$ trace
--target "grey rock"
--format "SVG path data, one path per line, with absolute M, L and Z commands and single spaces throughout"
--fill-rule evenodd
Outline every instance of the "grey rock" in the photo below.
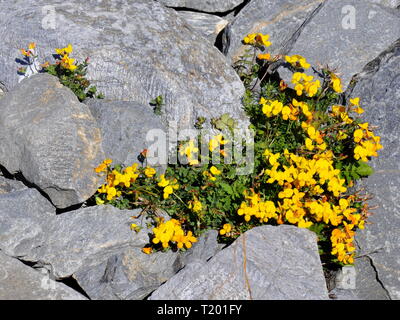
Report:
M 220 251 L 226 245 L 218 243 L 217 236 L 218 238 L 218 231 L 214 230 L 209 230 L 200 236 L 190 249 L 181 254 L 181 257 L 184 265 L 186 265 L 196 261 L 199 261 L 204 263 L 210 259 Z
M 57 78 L 46 74 L 38 74 L 21 82 L 16 88 L 0 101 L 0 163 L 11 173 L 21 172 L 25 178 L 46 193 L 56 207 L 63 208 L 83 202 L 93 195 L 99 184 L 99 178 L 93 169 L 105 158 L 101 146 L 101 135 L 96 123 L 87 106 L 79 102 L 72 91 L 60 84 Z
M 196 12 L 188 11 L 178 11 L 178 15 L 186 21 L 191 27 L 205 38 L 207 38 L 213 45 L 216 40 L 219 33 L 225 28 L 229 21 L 214 15 Z
M 185 21 L 174 11 L 157 2 L 144 0 L 129 0 L 87 1 L 73 0 L 69 1 L 55 0 L 18 0 L 0 4 L 0 36 L 2 43 L 0 50 L 0 79 L 9 89 L 15 85 L 18 79 L 16 71 L 18 65 L 14 59 L 20 56 L 19 47 L 26 47 L 29 42 L 36 42 L 40 61 L 54 61 L 51 55 L 55 48 L 63 47 L 70 43 L 74 46 L 73 57 L 80 61 L 89 56 L 91 61 L 88 70 L 88 77 L 107 98 L 114 100 L 123 100 L 136 101 L 145 105 L 152 99 L 160 95 L 164 96 L 165 106 L 164 120 L 176 121 L 181 127 L 192 127 L 199 116 L 216 117 L 224 113 L 228 113 L 237 118 L 246 120 L 241 103 L 244 87 L 237 74 L 227 63 L 223 55 L 189 27 Z
M 0 194 L 0 250 L 9 255 L 22 257 L 27 255 L 38 246 L 43 244 L 49 221 L 55 218 L 55 209 L 48 200 L 45 199 L 36 189 L 25 189 L 20 190 L 3 194 Z
M 58 279 L 70 276 L 84 265 L 86 260 L 95 255 L 105 253 L 112 255 L 113 251 L 117 251 L 122 247 L 130 246 L 133 247 L 143 247 L 149 240 L 148 233 L 150 232 L 146 227 L 147 220 L 143 219 L 133 219 L 132 217 L 139 214 L 140 210 L 120 210 L 114 207 L 108 205 L 102 206 L 89 207 L 58 215 L 47 224 L 45 234 L 41 246 L 36 246 L 24 259 L 28 261 L 36 262 L 50 270 L 53 275 Z M 144 227 L 139 233 L 133 232 L 130 227 L 131 222 Z
M 143 253 L 141 248 L 122 248 L 119 252 L 113 251 L 112 256 L 104 252 L 98 255 L 93 256 L 84 263 L 82 268 L 75 272 L 73 276 L 91 299 L 109 299 L 136 300 L 143 299 L 178 272 L 185 265 L 198 262 L 204 263 L 221 250 L 223 245 L 217 243 L 217 238 L 218 232 L 214 230 L 210 230 L 198 238 L 198 242 L 195 243 L 192 248 L 183 253 L 170 251 L 164 252 L 156 252 L 149 255 Z
M 167 130 L 161 121 L 160 116 L 154 114 L 152 107 L 133 102 L 113 101 L 91 99 L 87 103 L 101 130 L 103 147 L 106 158 L 112 159 L 114 163 L 120 163 L 129 166 L 138 161 L 137 157 L 145 149 L 150 149 L 153 143 L 151 135 L 147 140 L 146 135 L 152 130 L 160 130 L 166 134 Z M 158 157 L 150 158 L 148 160 L 153 166 L 160 165 Z M 149 152 L 150 156 L 154 152 Z
M 245 1 L 243 0 L 156 0 L 159 2 L 169 7 L 193 9 L 204 12 L 226 12 L 232 10 L 239 5 Z
M 386 300 L 390 299 L 388 292 L 384 286 L 380 282 L 379 278 L 379 274 L 371 259 L 367 256 L 363 256 L 355 259 L 356 278 L 355 285 L 355 289 L 346 290 L 347 295 L 352 295 L 357 297 L 362 300 Z
M 240 236 L 233 244 L 218 253 L 206 263 L 195 261 L 189 264 L 154 292 L 149 299 L 153 300 L 166 299 L 182 299 L 186 300 L 197 299 L 225 299 L 229 300 L 244 299 L 328 299 L 328 294 L 317 247 L 315 234 L 308 230 L 290 226 L 263 226 L 254 228 Z
M 363 120 L 369 122 L 371 126 L 377 126 L 375 133 L 380 136 L 383 149 L 379 151 L 379 157 L 372 159 L 371 164 L 376 172 L 361 184 L 373 198 L 369 203 L 371 208 L 376 207 L 368 220 L 371 224 L 357 234 L 356 240 L 360 250 L 359 256 L 369 257 L 369 262 L 357 267 L 356 263 L 357 270 L 361 277 L 369 280 L 360 283 L 360 298 L 379 299 L 384 296 L 400 300 L 400 216 L 399 212 L 400 176 L 400 146 L 399 142 L 400 102 L 400 40 L 367 66 L 356 80 L 355 86 L 351 93 L 351 97 L 360 97 L 361 105 L 366 111 L 362 116 Z M 381 292 L 366 288 L 381 287 Z M 368 271 L 372 268 L 375 272 Z
M 341 77 L 344 91 L 354 75 L 361 72 L 365 65 L 375 58 L 400 38 L 400 11 L 383 7 L 366 1 L 352 0 L 327 0 L 322 7 L 302 29 L 299 35 L 291 45 L 287 47 L 289 55 L 298 54 L 304 56 L 311 65 L 315 67 L 329 65 L 330 69 L 335 69 Z M 284 78 L 287 83 L 291 80 Z
M 356 296 L 353 291 L 349 290 L 341 289 L 337 289 L 335 288 L 329 292 L 329 295 L 330 299 L 335 300 L 362 300 Z
M 22 182 L 12 179 L 8 179 L 0 175 L 0 195 L 6 193 L 8 193 L 20 190 L 27 188 Z
M 0 300 L 87 300 L 84 296 L 72 289 L 61 283 L 57 282 L 50 278 L 48 274 L 39 272 L 16 259 L 6 255 L 0 251 Z
M 91 263 L 86 262 L 84 267 L 79 270 L 74 274 L 74 278 L 90 297 L 91 299 L 112 300 L 120 299 L 125 300 L 136 300 L 143 299 L 160 286 L 164 282 L 174 275 L 182 266 L 179 253 L 170 251 L 166 252 L 158 252 L 148 255 L 142 252 L 140 248 L 128 248 L 116 253 L 104 260 L 96 256 Z
M 233 63 L 250 47 L 242 43 L 243 38 L 248 34 L 253 33 L 258 33 L 269 34 L 272 45 L 268 48 L 268 52 L 279 54 L 283 53 L 286 49 L 293 41 L 292 37 L 295 35 L 305 22 L 313 16 L 323 1 L 324 0 L 282 0 L 278 1 L 264 0 L 253 0 L 240 11 L 233 21 L 229 23 L 223 34 L 223 51 Z
M 386 6 L 392 8 L 400 8 L 400 0 L 369 0 L 370 2 L 380 4 L 384 6 Z

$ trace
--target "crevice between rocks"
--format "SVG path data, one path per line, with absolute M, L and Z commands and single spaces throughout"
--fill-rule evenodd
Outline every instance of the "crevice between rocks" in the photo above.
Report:
M 15 180 L 23 183 L 26 187 L 35 189 L 45 198 L 54 206 L 54 205 L 49 196 L 35 184 L 30 182 L 23 176 L 22 172 L 17 172 L 14 174 L 10 173 L 4 166 L 0 165 L 0 171 L 1 173 L 6 179 Z
M 287 55 L 293 47 L 303 30 L 308 24 L 317 14 L 324 6 L 327 2 L 325 1 L 318 5 L 318 7 L 313 10 L 303 22 L 300 26 L 293 34 L 290 38 L 282 47 L 280 54 Z
M 75 278 L 71 275 L 71 276 L 61 279 L 55 280 L 58 282 L 62 283 L 67 286 L 79 293 L 85 297 L 89 300 L 91 300 L 90 296 L 89 296 L 79 284 Z
M 68 277 L 58 279 L 54 277 L 54 276 L 51 271 L 50 271 L 46 268 L 44 264 L 40 263 L 40 261 L 32 261 L 24 260 L 23 258 L 19 257 L 11 257 L 16 259 L 25 265 L 37 271 L 37 269 L 46 269 L 49 274 L 50 277 L 50 275 L 54 278 L 53 280 L 60 283 L 64 284 L 66 286 L 82 295 L 88 299 L 91 300 L 89 296 L 79 284 L 76 279 L 72 275 Z
M 0 175 L 7 179 L 14 180 L 18 181 L 24 184 L 26 187 L 35 189 L 45 198 L 56 208 L 56 215 L 58 215 L 67 212 L 76 210 L 80 208 L 84 205 L 84 203 L 80 203 L 64 208 L 57 208 L 54 204 L 51 199 L 46 192 L 43 191 L 40 187 L 33 183 L 27 180 L 22 173 L 23 172 L 17 172 L 14 174 L 10 173 L 4 166 L 0 165 Z
M 380 285 L 387 296 L 388 299 L 391 300 L 392 300 L 389 292 L 385 287 L 382 281 L 380 280 L 377 269 L 374 264 L 373 260 L 370 256 L 366 255 L 363 256 L 366 257 L 370 263 L 371 266 L 375 273 L 376 280 L 379 285 Z
M 179 12 L 180 11 L 185 11 L 199 13 L 214 15 L 221 17 L 225 17 L 228 15 L 233 14 L 233 16 L 235 16 L 252 0 L 244 0 L 243 2 L 232 9 L 226 11 L 220 12 L 212 12 L 204 11 L 192 8 L 181 7 L 165 6 Z
M 351 96 L 353 91 L 355 87 L 359 81 L 372 75 L 379 71 L 382 63 L 385 60 L 391 55 L 398 49 L 400 48 L 400 39 L 397 39 L 389 48 L 385 50 L 381 53 L 374 59 L 365 65 L 361 72 L 353 76 L 347 89 L 345 93 L 346 100 Z

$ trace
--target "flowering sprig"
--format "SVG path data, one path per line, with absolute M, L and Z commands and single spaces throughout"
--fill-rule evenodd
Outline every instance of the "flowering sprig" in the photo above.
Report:
M 89 81 L 86 77 L 87 69 L 89 62 L 89 58 L 86 58 L 84 62 L 79 64 L 71 56 L 73 49 L 72 45 L 70 44 L 63 48 L 56 48 L 55 51 L 55 63 L 46 62 L 42 64 L 39 63 L 35 43 L 30 43 L 27 49 L 19 49 L 23 56 L 23 60 L 22 63 L 24 66 L 18 69 L 19 82 L 26 78 L 27 78 L 36 73 L 45 72 L 58 77 L 61 83 L 72 90 L 79 100 L 83 101 L 87 98 L 103 98 L 103 94 L 98 94 L 95 86 L 91 86 Z

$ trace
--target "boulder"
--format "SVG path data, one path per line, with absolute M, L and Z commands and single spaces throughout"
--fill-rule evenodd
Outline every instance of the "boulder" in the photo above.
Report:
M 55 281 L 49 277 L 45 270 L 40 272 L 30 267 L 25 265 L 17 259 L 8 256 L 0 251 L 0 300 L 87 300 L 84 296 L 67 286 L 61 283 Z
M 74 51 L 71 56 L 82 62 L 88 56 L 91 62 L 88 69 L 88 78 L 108 99 L 134 101 L 147 105 L 152 98 L 162 95 L 165 103 L 163 120 L 176 122 L 182 127 L 193 127 L 197 117 L 217 117 L 224 113 L 230 113 L 233 117 L 248 121 L 242 109 L 241 98 L 244 92 L 244 87 L 235 71 L 231 68 L 222 54 L 205 39 L 199 35 L 174 11 L 155 1 L 137 0 L 82 1 L 78 0 L 65 1 L 55 0 L 18 0 L 11 3 L 0 2 L 0 36 L 2 43 L 0 50 L 0 80 L 10 90 L 18 81 L 16 60 L 21 54 L 18 49 L 25 47 L 31 42 L 36 42 L 40 61 L 53 61 L 54 48 L 64 47 L 69 43 L 73 44 Z
M 276 54 L 281 53 L 291 44 L 295 36 L 320 8 L 324 0 L 282 0 L 278 1 L 264 0 L 253 0 L 243 8 L 233 21 L 228 24 L 222 36 L 223 53 L 227 55 L 229 61 L 234 62 L 243 55 L 249 46 L 243 44 L 242 41 L 245 36 L 250 33 L 258 33 L 269 34 L 272 45 L 268 49 L 268 51 Z
M 106 258 L 106 259 L 96 256 L 91 259 L 91 263 L 87 261 L 84 267 L 75 272 L 73 276 L 79 284 L 92 299 L 101 300 L 138 300 L 143 299 L 174 275 L 183 266 L 178 253 L 173 251 L 153 253 L 149 255 L 142 252 L 140 248 L 127 248 Z
M 264 299 L 329 299 L 318 250 L 315 234 L 308 230 L 286 225 L 277 227 L 273 226 L 264 226 L 253 228 L 242 235 L 232 244 L 219 252 L 206 263 L 199 261 L 194 261 L 188 265 L 149 296 L 150 300 L 176 299 L 193 300 L 204 300 L 219 299 L 223 300 Z
M 94 169 L 104 158 L 101 143 L 101 135 L 94 118 L 85 104 L 80 103 L 72 91 L 60 84 L 57 78 L 47 74 L 39 74 L 23 81 L 3 98 L 0 102 L 0 163 L 11 173 L 21 172 L 25 179 L 48 195 L 54 205 L 58 208 L 65 208 L 83 202 L 95 193 L 100 181 Z
M 38 265 L 43 266 L 50 270 L 56 279 L 68 277 L 85 265 L 85 261 L 98 254 L 112 255 L 113 251 L 117 251 L 128 246 L 142 248 L 149 240 L 148 234 L 151 231 L 146 228 L 147 219 L 134 219 L 135 216 L 139 214 L 141 210 L 120 210 L 111 206 L 102 206 L 88 207 L 59 215 L 49 221 L 47 225 L 40 245 L 35 247 L 24 259 L 28 261 L 38 262 Z M 130 228 L 130 223 L 136 223 L 144 228 L 138 233 L 133 232 Z
M 178 11 L 178 15 L 182 18 L 196 31 L 205 38 L 209 40 L 213 46 L 216 41 L 217 37 L 221 31 L 225 28 L 229 21 L 214 15 L 204 13 L 188 11 Z
M 120 299 L 125 300 L 137 300 L 146 298 L 148 295 L 173 276 L 186 265 L 194 262 L 205 263 L 221 249 L 223 245 L 217 243 L 217 239 L 218 231 L 211 229 L 198 238 L 198 242 L 194 243 L 192 248 L 184 252 L 174 252 L 170 250 L 166 252 L 155 252 L 149 255 L 143 253 L 141 248 L 123 248 L 118 252 L 114 251 L 112 255 L 103 252 L 90 258 L 73 276 L 86 293 L 93 299 L 110 300 Z
M 220 12 L 220 13 L 229 11 L 234 9 L 246 0 L 156 0 L 159 2 L 167 6 L 176 8 L 180 8 L 193 9 L 198 11 L 207 12 L 211 12 L 213 13 Z
M 362 116 L 363 121 L 369 122 L 370 126 L 377 126 L 375 133 L 380 136 L 383 149 L 379 151 L 379 157 L 372 160 L 371 164 L 376 172 L 361 184 L 373 198 L 369 203 L 371 208 L 377 208 L 372 210 L 373 215 L 368 218 L 369 223 L 364 230 L 358 232 L 356 239 L 359 248 L 359 255 L 369 258 L 358 265 L 356 258 L 356 270 L 364 280 L 357 283 L 358 296 L 363 299 L 379 299 L 383 297 L 394 299 L 400 299 L 400 218 L 398 196 L 400 192 L 400 158 L 399 129 L 398 124 L 400 120 L 400 40 L 365 67 L 362 73 L 355 79 L 356 83 L 353 90 L 347 93 L 352 97 L 360 97 L 361 105 L 366 111 Z M 380 287 L 380 291 L 374 290 L 376 286 Z
M 102 137 L 102 144 L 106 158 L 112 159 L 114 163 L 124 164 L 125 166 L 129 166 L 138 161 L 139 154 L 145 149 L 149 149 L 154 142 L 151 134 L 147 140 L 146 135 L 153 130 L 161 131 L 167 134 L 167 129 L 162 123 L 160 116 L 156 115 L 150 106 L 134 102 L 114 101 L 91 99 L 86 103 L 89 107 L 91 112 L 97 121 L 98 127 L 100 128 Z M 147 159 L 152 165 L 161 165 L 159 158 Z M 167 152 L 167 144 L 164 151 Z M 149 152 L 149 155 L 154 153 Z
M 196 261 L 199 262 L 205 263 L 225 247 L 226 244 L 218 243 L 218 230 L 208 230 L 197 239 L 198 241 L 193 244 L 192 248 L 188 250 L 181 254 L 181 258 L 184 265 L 186 265 Z
M 301 28 L 301 32 L 290 45 L 286 46 L 286 55 L 299 54 L 305 57 L 312 66 L 327 65 L 338 73 L 342 80 L 344 90 L 354 75 L 362 71 L 365 65 L 375 58 L 400 38 L 400 11 L 384 7 L 366 1 L 352 0 L 327 0 L 308 22 Z M 292 79 L 283 74 L 283 78 L 287 83 Z
M 0 248 L 6 255 L 23 257 L 30 254 L 36 247 L 43 245 L 46 237 L 48 224 L 51 220 L 56 218 L 56 211 L 49 201 L 44 198 L 37 190 L 25 188 L 17 191 L 0 194 Z

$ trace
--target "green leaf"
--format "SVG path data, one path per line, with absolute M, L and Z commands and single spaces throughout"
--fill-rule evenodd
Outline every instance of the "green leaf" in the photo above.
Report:
M 366 163 L 367 162 L 359 161 L 359 165 L 356 170 L 357 174 L 361 175 L 359 176 L 364 176 L 364 177 L 372 175 L 374 172 L 373 168 Z
M 234 193 L 232 188 L 229 184 L 223 183 L 218 184 L 220 185 L 223 190 L 227 193 L 231 195 L 233 195 L 233 193 Z

